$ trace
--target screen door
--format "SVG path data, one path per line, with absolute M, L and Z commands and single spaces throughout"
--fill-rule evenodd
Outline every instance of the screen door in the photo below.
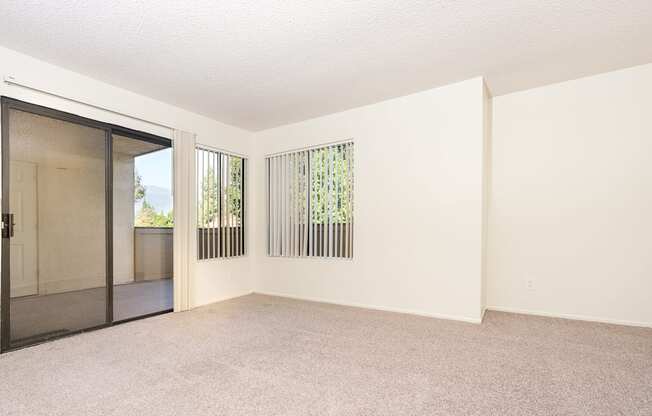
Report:
M 52 111 L 21 102 L 3 100 L 2 186 L 3 232 L 2 258 L 3 276 L 3 338 L 3 349 L 12 348 L 108 324 L 110 320 L 110 293 L 108 284 L 110 272 L 108 228 L 110 219 L 107 207 L 110 200 L 107 156 L 111 145 L 108 130 Z

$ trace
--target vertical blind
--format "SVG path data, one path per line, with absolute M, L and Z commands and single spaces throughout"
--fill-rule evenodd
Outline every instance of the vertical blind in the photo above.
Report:
M 244 214 L 245 200 L 244 196 L 245 172 L 245 159 L 240 157 L 200 147 L 196 147 L 197 191 L 197 243 L 199 260 L 240 256 L 245 255 L 245 231 Z
M 266 188 L 267 214 L 267 252 L 269 256 L 302 257 L 330 257 L 351 258 L 353 254 L 353 192 L 354 184 L 353 165 L 354 147 L 352 142 L 347 142 L 267 157 L 266 162 L 267 184 Z

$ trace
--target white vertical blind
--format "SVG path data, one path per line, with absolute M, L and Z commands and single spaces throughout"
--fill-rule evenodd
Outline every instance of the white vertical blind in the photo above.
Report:
M 265 162 L 266 180 L 267 252 L 269 256 L 298 257 L 332 257 L 351 258 L 353 254 L 353 190 L 354 186 L 353 166 L 353 142 L 336 144 L 296 151 L 267 157 Z
M 197 217 L 197 229 L 198 259 L 224 258 L 241 256 L 245 254 L 245 226 L 244 222 L 245 214 L 245 158 L 202 147 L 196 147 Z
M 174 279 L 174 311 L 181 311 L 186 310 L 191 306 L 190 291 L 190 285 L 192 281 L 194 262 L 190 254 L 194 250 L 190 249 L 194 243 L 194 225 L 191 219 L 194 208 L 192 202 L 195 196 L 192 187 L 195 172 L 193 172 L 193 152 L 195 148 L 195 134 L 183 131 L 175 130 L 173 134 L 174 158 L 174 196 L 173 200 L 174 206 L 174 233 L 173 237 L 174 243 L 173 255 Z

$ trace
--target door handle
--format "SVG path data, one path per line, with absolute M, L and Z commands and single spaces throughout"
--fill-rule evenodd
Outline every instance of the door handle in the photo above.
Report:
M 14 237 L 14 229 L 15 227 L 14 216 L 13 212 L 8 214 L 2 214 L 2 238 L 10 238 Z

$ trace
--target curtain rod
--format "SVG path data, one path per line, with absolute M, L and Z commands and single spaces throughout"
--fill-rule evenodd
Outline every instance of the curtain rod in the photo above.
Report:
M 176 128 L 159 122 L 149 120 L 131 115 L 99 105 L 84 101 L 79 99 L 68 97 L 56 92 L 32 85 L 24 81 L 21 81 L 12 76 L 5 76 L 3 81 L 7 84 L 17 86 L 66 100 L 104 111 L 124 117 L 172 130 Z
M 289 154 L 304 151 L 321 148 L 334 146 L 344 144 L 353 143 L 354 141 L 352 137 L 350 139 L 328 142 L 320 144 L 299 148 L 291 149 L 290 150 L 267 154 L 263 157 L 267 158 Z

